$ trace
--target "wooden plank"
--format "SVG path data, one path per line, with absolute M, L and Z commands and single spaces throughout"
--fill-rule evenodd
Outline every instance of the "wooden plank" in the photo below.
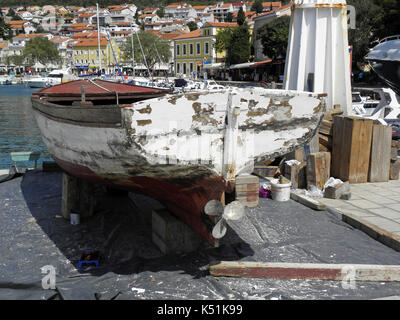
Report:
M 390 155 L 391 149 L 392 131 L 391 127 L 383 125 L 376 125 L 376 123 L 373 127 L 370 162 L 368 178 L 368 182 L 385 182 L 389 181 L 390 169 Z
M 332 176 L 351 183 L 366 183 L 368 180 L 368 176 L 371 150 L 372 132 L 373 120 L 358 117 L 336 116 L 334 118 L 333 134 L 332 157 Z
M 256 167 L 255 165 L 253 172 L 259 176 L 264 177 L 274 177 L 279 171 L 279 166 L 269 166 L 257 165 Z
M 396 265 L 371 265 L 349 264 L 318 264 L 296 263 L 267 263 L 261 262 L 223 261 L 214 265 L 210 265 L 209 269 L 211 276 L 238 277 L 251 278 L 284 279 L 332 280 L 333 281 L 347 281 L 352 280 L 357 281 L 380 282 L 400 282 L 400 266 Z
M 285 172 L 284 176 L 292 182 L 296 189 L 301 189 L 306 188 L 307 185 L 306 180 L 306 169 L 307 163 L 305 162 L 300 163 L 302 164 L 290 166 L 286 164 L 285 163 L 285 168 L 284 172 Z
M 291 191 L 291 199 L 308 207 L 315 210 L 321 211 L 325 211 L 327 206 L 316 200 L 303 194 L 298 191 Z
M 332 149 L 332 136 L 328 136 L 321 134 L 319 134 L 319 143 L 323 145 L 329 149 Z
M 323 120 L 319 128 L 319 133 L 326 135 L 332 135 L 333 133 L 333 122 L 331 121 Z
M 330 178 L 331 156 L 329 152 L 321 152 L 317 153 L 312 153 L 307 156 L 307 168 L 306 172 L 307 178 L 307 188 L 310 189 L 312 185 L 316 186 L 318 189 L 322 190 L 326 182 Z
M 400 172 L 399 174 L 400 168 L 400 158 L 398 158 L 395 162 L 391 162 L 390 167 L 390 180 L 399 180 L 399 178 Z

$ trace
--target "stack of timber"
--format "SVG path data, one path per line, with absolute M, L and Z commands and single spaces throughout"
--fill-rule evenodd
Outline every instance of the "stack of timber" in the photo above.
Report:
M 235 192 L 236 200 L 240 201 L 244 206 L 251 207 L 257 207 L 259 200 L 259 189 L 260 183 L 258 177 L 253 175 L 238 175 L 235 180 Z
M 321 124 L 319 128 L 319 151 L 327 152 L 331 152 L 332 151 L 333 129 L 333 117 L 338 115 L 342 115 L 343 113 L 343 109 L 339 107 L 341 106 L 336 105 L 334 109 L 329 111 L 328 111 Z
M 391 153 L 390 158 L 391 156 L 390 163 L 390 180 L 397 180 L 399 179 L 400 167 L 400 157 L 398 156 L 400 148 L 400 141 L 396 141 L 394 139 L 391 143 Z

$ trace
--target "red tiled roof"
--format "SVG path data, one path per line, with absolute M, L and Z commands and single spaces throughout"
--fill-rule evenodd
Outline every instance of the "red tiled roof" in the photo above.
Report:
M 198 30 L 195 30 L 191 32 L 181 35 L 175 38 L 175 40 L 182 39 L 193 38 L 200 37 L 201 35 L 201 29 L 196 29 Z
M 98 39 L 94 38 L 91 38 L 87 39 L 80 39 L 76 41 L 78 42 L 73 43 L 73 47 L 85 47 L 98 46 L 99 42 L 98 43 Z M 104 39 L 100 39 L 100 46 L 106 46 L 108 42 L 108 40 L 103 38 Z

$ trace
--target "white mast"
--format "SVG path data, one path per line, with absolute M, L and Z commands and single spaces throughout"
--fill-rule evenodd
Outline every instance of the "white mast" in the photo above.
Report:
M 133 36 L 134 38 L 133 29 L 133 25 L 131 22 L 131 28 L 132 32 L 131 37 L 132 53 L 132 63 L 133 73 L 133 77 L 135 77 L 135 68 L 134 70 L 135 66 L 134 53 L 134 45 Z
M 96 4 L 97 10 L 97 22 L 98 40 L 98 54 L 99 64 L 100 74 L 102 71 L 102 63 L 100 45 L 100 31 L 99 14 L 99 6 L 100 5 Z

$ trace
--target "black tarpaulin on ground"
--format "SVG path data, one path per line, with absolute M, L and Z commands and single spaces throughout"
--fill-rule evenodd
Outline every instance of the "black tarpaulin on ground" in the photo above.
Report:
M 151 240 L 151 229 L 144 213 L 150 214 L 151 207 L 159 204 L 148 198 L 136 195 L 135 206 L 127 196 L 106 194 L 102 188 L 97 189 L 98 197 L 95 216 L 81 221 L 80 225 L 73 225 L 61 217 L 61 174 L 30 171 L 23 176 L 0 184 L 0 299 L 172 299 L 176 300 L 199 299 L 368 299 L 398 295 L 400 283 L 376 283 L 358 282 L 355 290 L 342 288 L 341 282 L 323 281 L 223 278 L 215 278 L 208 274 L 209 263 L 214 261 L 232 260 L 272 262 L 377 264 L 396 265 L 400 263 L 400 254 L 344 223 L 330 213 L 314 211 L 292 201 L 281 203 L 260 198 L 260 207 L 247 210 L 246 217 L 241 221 L 230 223 L 230 227 L 219 248 L 213 248 L 206 244 L 194 253 L 164 257 Z M 78 263 L 82 250 L 95 249 L 102 251 L 102 259 L 99 268 L 89 267 L 78 269 Z M 42 289 L 42 266 L 53 265 L 56 269 L 56 289 Z

